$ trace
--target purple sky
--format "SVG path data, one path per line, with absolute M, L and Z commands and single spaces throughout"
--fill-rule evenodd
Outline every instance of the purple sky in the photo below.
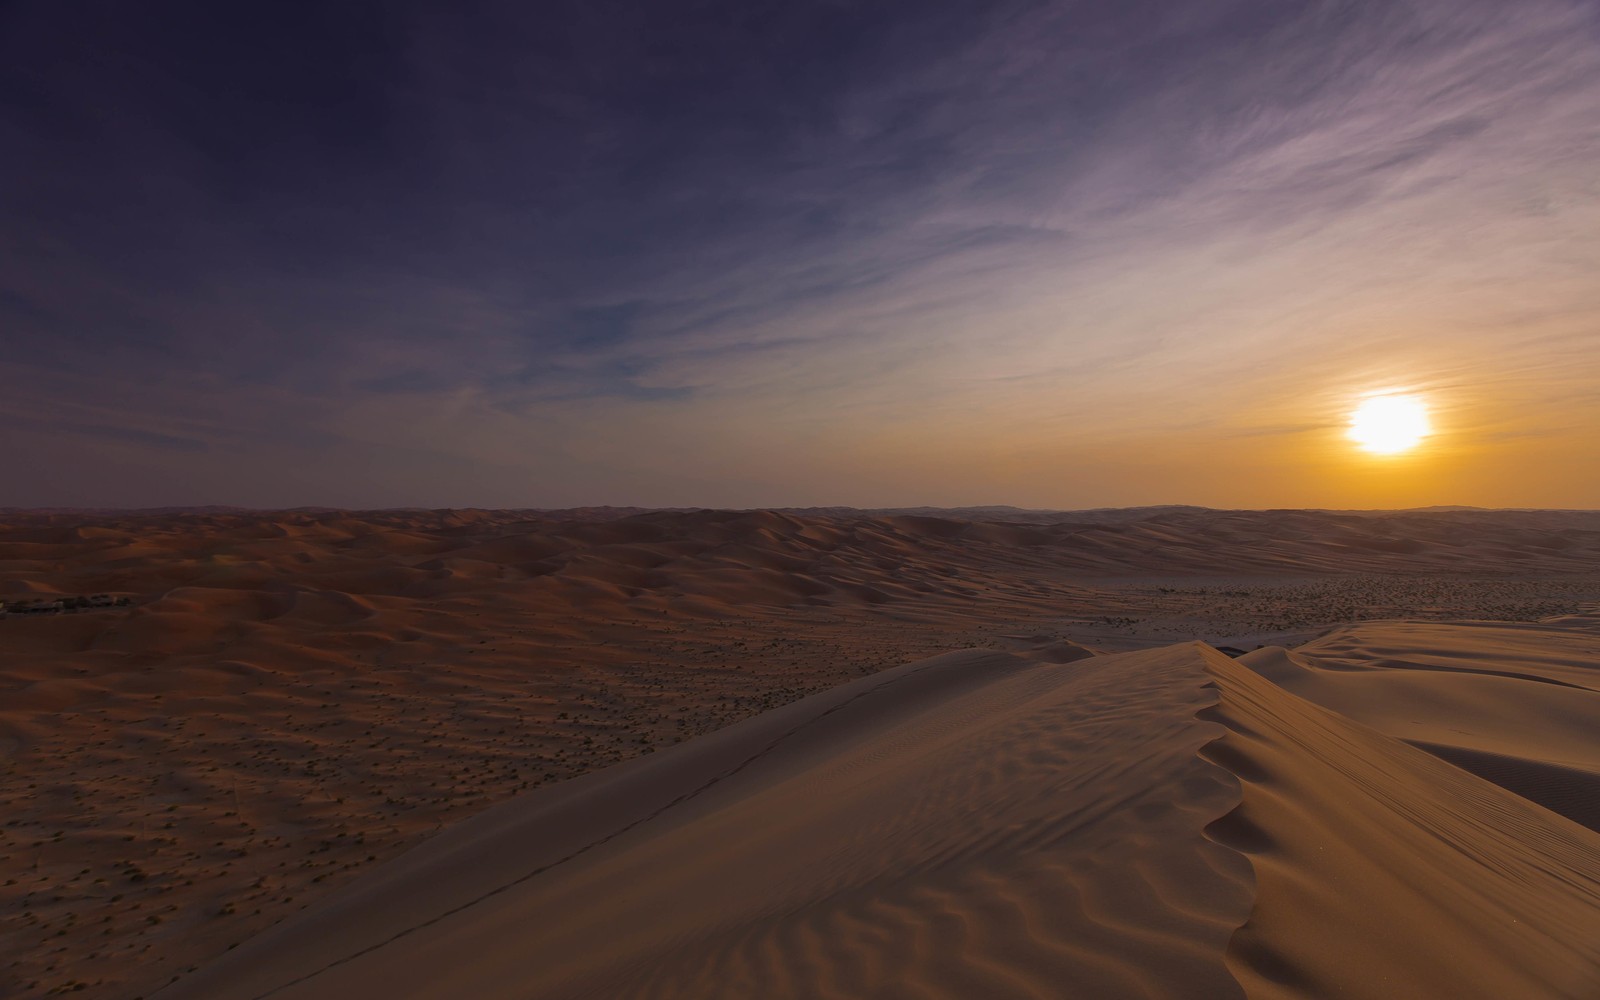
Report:
M 1058 507 L 1184 502 L 1225 506 L 1600 505 L 1600 6 L 1590 0 L 1128 3 L 145 3 L 20 1 L 0 12 L 0 505 L 407 506 L 1011 504 Z M 1348 411 L 1365 395 L 1401 390 L 1426 400 L 1437 432 L 1413 453 L 1375 460 L 1343 438 Z

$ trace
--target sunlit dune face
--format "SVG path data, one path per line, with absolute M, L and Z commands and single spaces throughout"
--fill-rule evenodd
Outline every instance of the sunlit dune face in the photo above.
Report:
M 1386 395 L 1367 398 L 1352 414 L 1348 436 L 1362 449 L 1377 454 L 1395 454 L 1411 449 L 1432 433 L 1427 406 L 1420 398 L 1409 395 Z

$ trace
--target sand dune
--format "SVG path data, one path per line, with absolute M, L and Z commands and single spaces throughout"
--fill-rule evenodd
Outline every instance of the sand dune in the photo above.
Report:
M 345 511 L 8 514 L 0 525 L 0 597 L 107 592 L 132 598 L 132 607 L 0 620 L 0 995 L 134 997 L 190 972 L 365 878 L 492 807 L 543 795 L 627 761 L 700 742 L 736 723 L 952 648 L 995 649 L 1033 676 L 1088 668 L 1095 653 L 1162 647 L 1198 638 L 1244 650 L 1332 635 L 1285 653 L 1255 652 L 1243 659 L 1280 686 L 1592 827 L 1594 756 L 1584 642 L 1505 624 L 1436 636 L 1424 624 L 1345 627 L 1365 619 L 1540 619 L 1600 598 L 1600 521 L 1575 512 L 1231 512 L 1176 508 L 1081 515 L 1002 511 L 939 516 L 936 512 Z
M 640 761 L 513 802 L 442 835 L 303 919 L 247 944 L 162 997 L 349 996 L 1011 997 L 1240 995 L 1221 960 L 1227 937 L 1248 912 L 1248 866 L 1200 832 L 1237 802 L 1236 783 L 1196 754 L 1216 733 L 1194 715 L 1214 698 L 1196 649 L 1183 647 L 1055 665 L 992 652 L 957 653 L 883 672 Z
M 1295 696 L 1241 665 L 1209 652 L 1209 666 L 1222 692 L 1221 705 L 1206 715 L 1230 730 L 1204 753 L 1243 780 L 1243 805 L 1210 828 L 1214 838 L 1249 855 L 1255 882 L 1252 914 L 1229 946 L 1229 966 L 1252 999 L 1318 997 L 1584 998 L 1600 995 L 1600 835 L 1502 788 Z M 1450 645 L 1471 645 L 1473 636 L 1457 636 Z M 1590 670 L 1600 676 L 1600 661 L 1590 661 Z
M 1488 622 L 1450 625 L 1411 622 L 1373 623 L 1340 629 L 1294 650 L 1266 649 L 1246 654 L 1241 661 L 1283 688 L 1460 766 L 1592 829 L 1600 830 L 1600 703 L 1600 616 L 1590 615 L 1544 625 Z
M 251 590 L 275 580 L 318 581 L 325 590 L 402 597 L 442 591 L 429 580 L 491 577 L 506 583 L 559 579 L 616 582 L 627 591 L 690 589 L 719 572 L 739 572 L 741 582 L 771 586 L 727 595 L 733 603 L 790 602 L 795 575 L 814 581 L 805 597 L 826 598 L 861 585 L 893 593 L 958 586 L 961 580 L 1006 582 L 1030 572 L 1113 575 L 1219 573 L 1219 558 L 1227 557 L 1227 573 L 1485 573 L 1498 576 L 1519 572 L 1592 574 L 1600 548 L 1600 517 L 1582 512 L 1401 512 L 1379 516 L 1306 511 L 1213 511 L 1179 508 L 1141 518 L 1076 522 L 1065 513 L 1034 524 L 913 515 L 806 517 L 769 511 L 651 512 L 597 522 L 543 512 L 487 511 L 219 514 L 180 517 L 103 514 L 86 526 L 79 515 L 10 514 L 0 534 L 0 576 L 9 592 L 113 591 L 148 595 L 159 582 Z
M 164 997 L 748 997 L 1590 997 L 1600 981 L 1600 835 L 1434 757 L 1298 696 L 1251 668 L 1200 644 L 1057 663 L 976 650 L 906 665 L 807 699 L 658 755 L 524 797 L 458 826 L 160 995 Z M 1476 675 L 1478 626 L 1430 626 L 1431 656 L 1444 683 Z M 1524 652 L 1600 640 L 1600 633 L 1547 628 L 1521 628 Z M 1400 625 L 1346 632 L 1339 643 L 1379 644 Z M 1559 667 L 1600 676 L 1600 658 Z

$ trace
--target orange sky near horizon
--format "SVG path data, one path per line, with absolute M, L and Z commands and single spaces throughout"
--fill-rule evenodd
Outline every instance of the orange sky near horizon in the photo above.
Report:
M 0 314 L 0 469 L 0 506 L 892 506 L 1005 504 L 1058 509 L 1179 503 L 1227 507 L 1600 506 L 1600 9 L 1588 0 L 1438 0 L 1334 7 L 1240 0 L 1201 4 L 1058 4 L 788 5 L 774 22 L 623 4 L 617 32 L 539 5 L 508 5 L 493 26 L 429 5 L 384 5 L 380 30 L 336 4 L 279 20 L 219 7 L 214 20 L 152 19 L 113 4 L 89 24 L 47 4 L 0 9 L 0 94 L 51 81 L 52 104 L 0 103 Z M 1426 399 L 1434 431 L 1413 450 L 1377 456 L 1347 437 L 1351 411 L 1382 392 Z

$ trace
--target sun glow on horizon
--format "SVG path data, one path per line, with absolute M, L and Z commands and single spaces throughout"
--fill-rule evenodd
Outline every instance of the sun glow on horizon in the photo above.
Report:
M 1405 394 L 1387 394 L 1370 397 L 1363 401 L 1351 415 L 1348 436 L 1362 449 L 1379 455 L 1391 455 L 1410 450 L 1432 433 L 1427 406 L 1418 396 Z

